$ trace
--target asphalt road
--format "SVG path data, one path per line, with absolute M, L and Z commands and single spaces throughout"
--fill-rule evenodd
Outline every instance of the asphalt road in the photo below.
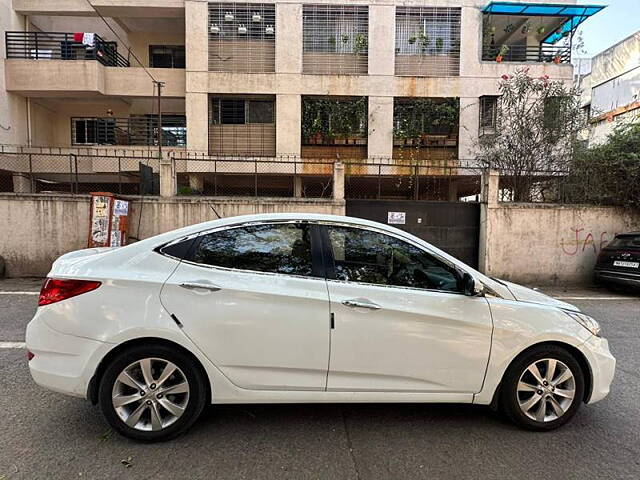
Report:
M 87 402 L 46 391 L 31 382 L 23 349 L 0 347 L 0 479 L 109 478 L 314 479 L 548 479 L 640 479 L 640 298 L 611 299 L 612 295 L 602 291 L 567 292 L 563 295 L 589 298 L 585 300 L 569 300 L 600 320 L 619 364 L 611 395 L 600 403 L 582 409 L 570 424 L 553 433 L 532 433 L 519 430 L 484 407 L 440 405 L 315 405 L 210 407 L 190 433 L 169 443 L 148 445 L 131 442 L 110 431 L 97 408 Z M 0 282 L 0 342 L 24 341 L 24 328 L 35 309 L 36 295 L 4 294 L 7 290 L 37 291 L 39 281 L 7 282 Z

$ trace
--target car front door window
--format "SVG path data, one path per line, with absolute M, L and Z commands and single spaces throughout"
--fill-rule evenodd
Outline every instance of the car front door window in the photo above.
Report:
M 395 237 L 368 230 L 338 226 L 328 226 L 329 235 L 334 261 L 335 276 L 337 280 L 390 286 L 459 292 L 458 277 L 453 266 L 447 264 L 421 249 Z

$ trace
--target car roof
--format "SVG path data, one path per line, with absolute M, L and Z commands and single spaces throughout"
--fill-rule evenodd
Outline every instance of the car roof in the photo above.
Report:
M 635 236 L 640 235 L 640 231 L 631 231 L 633 232 L 628 232 L 624 233 L 616 234 L 616 237 L 627 236 Z

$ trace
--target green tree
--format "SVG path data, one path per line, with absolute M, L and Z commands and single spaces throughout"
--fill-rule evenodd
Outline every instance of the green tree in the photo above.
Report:
M 495 133 L 482 135 L 477 143 L 478 159 L 483 166 L 500 170 L 505 187 L 511 189 L 513 201 L 531 201 L 535 185 L 539 183 L 541 178 L 551 172 L 566 171 L 570 166 L 574 153 L 578 133 L 585 126 L 584 117 L 579 102 L 579 91 L 561 81 L 550 81 L 547 75 L 536 79 L 530 76 L 528 68 L 520 68 L 511 75 L 503 75 L 499 85 L 499 96 L 497 106 Z

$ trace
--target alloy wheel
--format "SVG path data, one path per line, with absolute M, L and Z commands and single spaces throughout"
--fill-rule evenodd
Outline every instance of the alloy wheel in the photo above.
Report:
M 520 377 L 517 386 L 517 398 L 520 409 L 528 417 L 537 422 L 550 422 L 558 419 L 564 415 L 571 406 L 574 400 L 576 391 L 576 381 L 573 373 L 566 364 L 559 360 L 551 358 L 545 358 L 536 361 L 526 368 Z
M 184 413 L 189 401 L 190 388 L 186 377 L 180 368 L 172 362 L 158 358 L 143 358 L 132 363 L 123 370 L 117 377 L 112 390 L 112 404 L 116 412 L 126 425 L 137 430 L 146 431 L 159 431 L 176 422 Z

